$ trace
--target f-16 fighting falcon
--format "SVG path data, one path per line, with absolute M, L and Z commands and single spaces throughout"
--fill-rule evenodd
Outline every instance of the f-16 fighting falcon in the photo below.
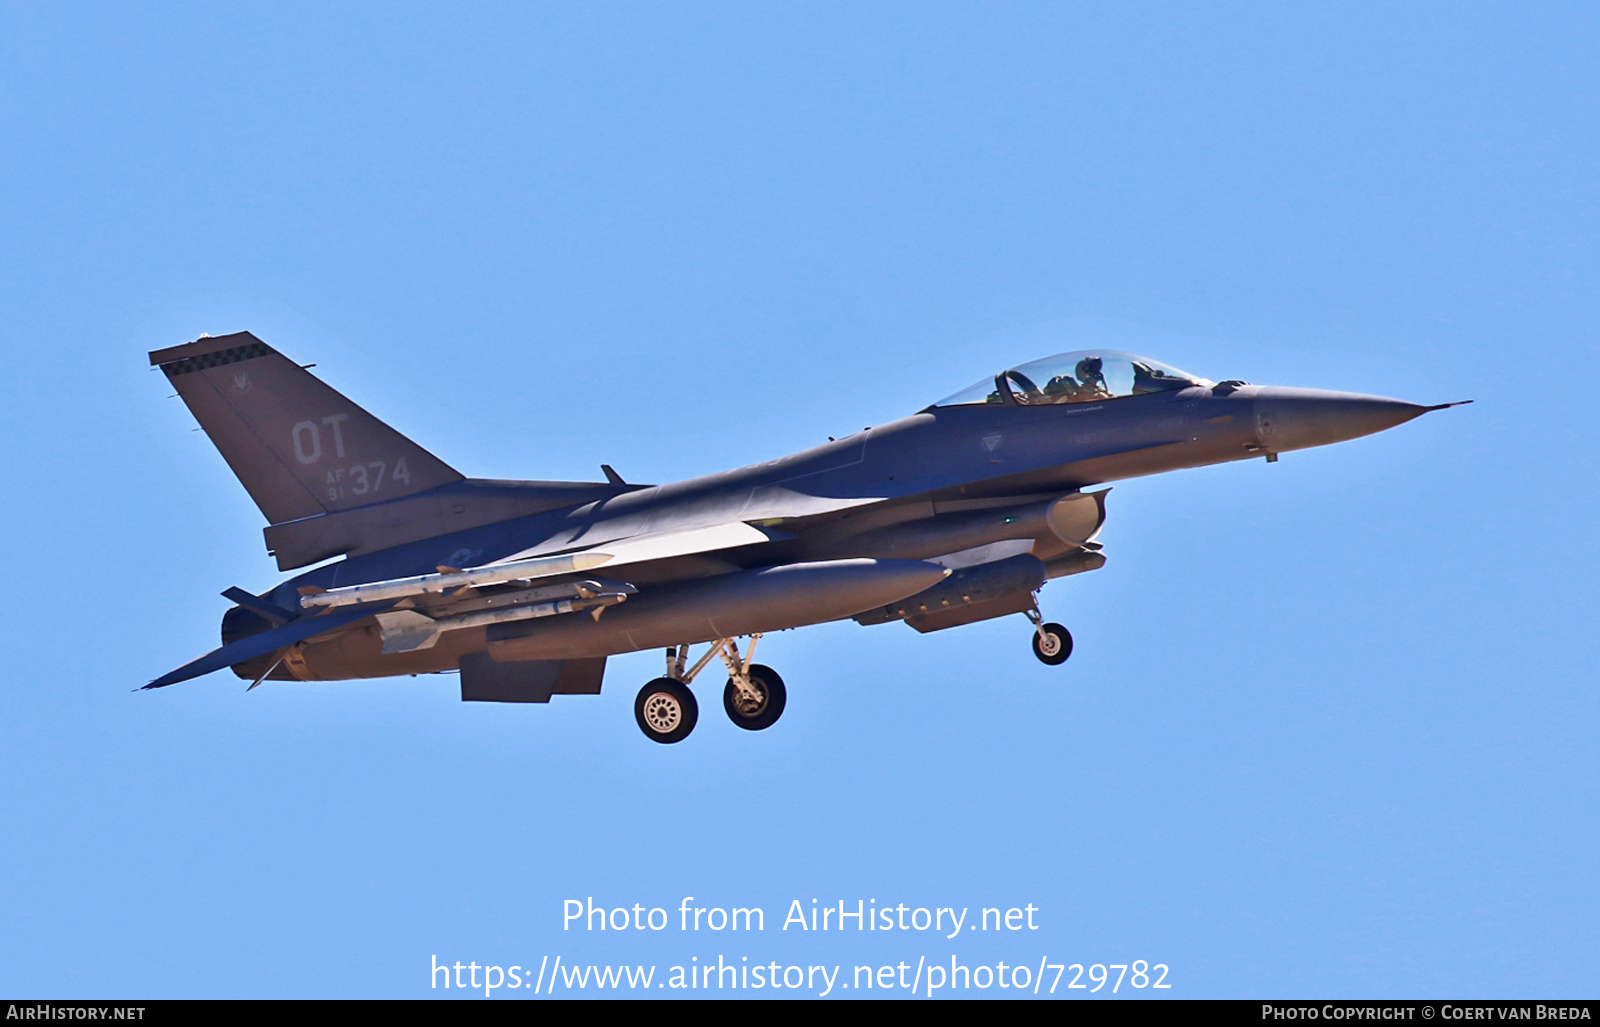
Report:
M 1066 627 L 1044 621 L 1035 598 L 1047 580 L 1098 569 L 1106 559 L 1095 539 L 1105 519 L 1108 481 L 1325 445 L 1374 433 L 1456 403 L 1425 406 L 1375 396 L 1204 379 L 1146 357 L 1110 350 L 1065 353 L 1004 370 L 900 420 L 768 462 L 666 485 L 634 485 L 604 465 L 605 482 L 504 481 L 467 478 L 245 331 L 150 353 L 268 520 L 265 543 L 281 571 L 312 567 L 260 595 L 229 587 L 220 648 L 150 682 L 155 689 L 224 668 L 247 680 L 322 681 L 457 671 L 465 701 L 546 703 L 552 695 L 599 694 L 608 656 L 653 648 L 665 651 L 665 674 L 643 685 L 634 704 L 638 726 L 654 742 L 677 743 L 694 730 L 699 708 L 689 685 L 716 660 L 727 669 L 722 705 L 735 726 L 758 731 L 777 723 L 787 703 L 783 679 L 753 659 L 763 633 L 850 618 L 863 625 L 902 623 L 925 633 L 1018 613 L 1031 621 L 1032 650 L 1046 665 L 1066 662 L 1074 644 Z

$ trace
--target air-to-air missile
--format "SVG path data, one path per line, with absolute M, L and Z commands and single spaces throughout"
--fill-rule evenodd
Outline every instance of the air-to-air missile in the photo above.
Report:
M 666 672 L 637 693 L 635 716 L 647 738 L 675 743 L 694 729 L 699 707 L 688 685 L 715 659 L 728 669 L 723 705 L 735 725 L 755 731 L 775 723 L 786 705 L 786 687 L 775 671 L 752 661 L 764 633 L 848 618 L 864 625 L 903 622 L 924 633 L 1017 613 L 1029 618 L 1034 655 L 1056 665 L 1071 656 L 1072 635 L 1040 614 L 1036 596 L 1047 581 L 1104 565 L 1097 537 L 1106 517 L 1106 481 L 1264 456 L 1370 435 L 1443 407 L 1347 393 L 1209 381 L 1145 357 L 1109 350 L 1066 353 L 1005 370 L 903 419 L 767 463 L 667 485 L 631 485 L 605 465 L 605 483 L 468 479 L 249 334 L 239 332 L 150 353 L 267 518 L 266 546 L 282 571 L 312 567 L 259 595 L 230 587 L 220 648 L 149 683 L 152 689 L 225 668 L 248 680 L 332 680 L 458 671 L 464 701 L 547 702 L 553 694 L 598 694 L 609 655 L 660 647 Z M 691 646 L 709 645 L 691 666 Z

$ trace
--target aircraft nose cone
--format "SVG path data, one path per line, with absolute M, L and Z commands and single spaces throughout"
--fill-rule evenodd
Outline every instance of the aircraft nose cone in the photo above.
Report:
M 1411 420 L 1430 409 L 1426 406 L 1383 397 L 1324 390 L 1269 387 L 1260 390 L 1255 399 L 1256 432 L 1261 446 L 1270 452 L 1281 452 L 1324 445 L 1356 438 L 1381 431 Z

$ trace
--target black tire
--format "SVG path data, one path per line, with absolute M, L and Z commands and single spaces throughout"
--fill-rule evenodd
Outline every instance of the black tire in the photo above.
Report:
M 669 678 L 658 678 L 648 683 L 639 691 L 635 703 L 636 721 L 646 737 L 663 744 L 675 743 L 687 737 L 695 727 L 698 716 L 698 704 L 692 692 L 680 682 Z
M 1038 659 L 1045 664 L 1055 666 L 1066 662 L 1073 650 L 1073 638 L 1064 626 L 1056 623 L 1045 623 L 1034 633 L 1032 641 L 1033 650 Z
M 752 686 L 763 695 L 760 703 L 753 709 L 747 709 L 739 701 L 738 692 L 731 677 L 727 682 L 724 692 L 724 707 L 731 721 L 741 728 L 753 731 L 762 730 L 774 724 L 783 713 L 786 703 L 786 688 L 780 676 L 770 668 L 762 665 L 751 665 L 749 674 Z

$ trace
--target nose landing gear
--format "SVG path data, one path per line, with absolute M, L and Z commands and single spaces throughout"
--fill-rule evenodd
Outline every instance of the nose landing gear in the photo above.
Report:
M 1031 644 L 1035 655 L 1042 662 L 1048 665 L 1056 666 L 1066 662 L 1073 650 L 1073 640 L 1069 631 L 1059 623 L 1043 623 L 1041 614 L 1036 607 L 1025 613 L 1036 629 Z

